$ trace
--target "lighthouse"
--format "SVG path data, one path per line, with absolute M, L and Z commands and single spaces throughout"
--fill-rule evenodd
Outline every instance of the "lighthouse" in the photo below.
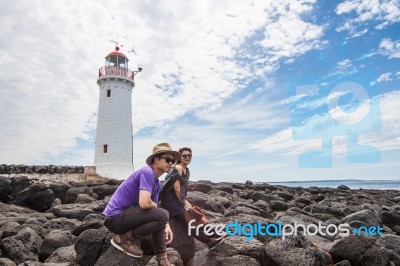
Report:
M 97 122 L 94 164 L 96 168 L 96 173 L 100 176 L 117 179 L 124 179 L 132 173 L 133 169 L 133 146 L 132 115 L 132 89 L 135 87 L 134 76 L 143 69 L 139 66 L 138 71 L 133 71 L 128 68 L 128 59 L 120 50 L 118 44 L 114 50 L 105 57 L 105 65 L 99 69 L 97 81 L 99 88 L 99 103 L 97 117 Z

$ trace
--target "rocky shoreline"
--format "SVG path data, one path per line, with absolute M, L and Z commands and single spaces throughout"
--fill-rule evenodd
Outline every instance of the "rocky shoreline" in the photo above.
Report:
M 343 186 L 336 188 L 295 188 L 265 184 L 241 183 L 213 183 L 209 181 L 190 182 L 189 201 L 205 209 L 210 224 L 261 224 L 286 225 L 291 224 L 316 225 L 320 224 L 324 226 L 345 224 L 349 230 L 375 226 L 382 227 L 383 235 L 368 236 L 351 234 L 346 236 L 322 234 L 287 236 L 284 240 L 279 236 L 258 235 L 249 240 L 249 229 L 241 236 L 230 236 L 214 250 L 207 249 L 205 245 L 188 237 L 186 232 L 171 220 L 171 224 L 174 234 L 174 240 L 169 250 L 176 265 L 221 265 L 283 265 L 342 265 L 385 266 L 400 265 L 400 192 L 395 190 L 373 190 L 367 189 L 353 190 Z M 156 265 L 152 251 L 150 239 L 142 239 L 141 246 L 146 255 L 140 259 L 135 259 L 125 255 L 110 245 L 111 234 L 103 225 L 104 218 L 101 214 L 109 199 L 121 181 L 102 179 L 88 179 L 74 180 L 66 179 L 58 172 L 35 172 L 35 176 L 9 171 L 0 173 L 0 265 L 55 265 Z M 83 168 L 77 168 L 80 173 L 84 173 Z

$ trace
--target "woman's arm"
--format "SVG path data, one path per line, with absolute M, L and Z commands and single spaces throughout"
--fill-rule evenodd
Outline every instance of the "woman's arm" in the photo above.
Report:
M 187 209 L 191 209 L 192 207 L 192 206 L 186 199 L 184 203 L 181 195 L 181 191 L 180 182 L 179 180 L 176 180 L 174 184 L 174 187 L 175 193 L 180 202 L 182 202 L 185 206 Z
M 177 196 L 180 201 L 180 202 L 184 203 L 185 207 L 188 209 L 191 209 L 192 207 L 192 205 L 186 200 L 183 202 L 180 191 L 181 191 L 180 182 L 178 179 L 174 184 L 174 189 Z M 182 176 L 183 174 L 183 167 L 179 164 L 175 166 L 175 167 L 179 174 L 180 175 Z
M 176 180 L 174 183 L 174 190 L 176 195 L 180 202 L 184 203 L 181 195 L 181 184 L 179 180 Z

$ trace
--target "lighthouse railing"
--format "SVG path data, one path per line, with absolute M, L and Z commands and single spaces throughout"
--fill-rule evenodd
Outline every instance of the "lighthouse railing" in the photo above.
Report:
M 106 75 L 119 76 L 124 77 L 129 79 L 134 80 L 134 75 L 135 73 L 131 70 L 127 68 L 123 67 L 111 66 L 105 66 L 99 69 L 99 77 Z

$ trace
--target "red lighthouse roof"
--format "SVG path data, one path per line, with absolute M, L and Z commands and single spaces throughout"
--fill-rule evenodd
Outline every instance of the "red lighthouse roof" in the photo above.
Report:
M 119 48 L 120 49 L 117 45 L 115 48 L 115 51 L 113 51 L 106 56 L 106 58 L 110 56 L 119 56 L 127 58 L 123 53 L 119 52 Z

